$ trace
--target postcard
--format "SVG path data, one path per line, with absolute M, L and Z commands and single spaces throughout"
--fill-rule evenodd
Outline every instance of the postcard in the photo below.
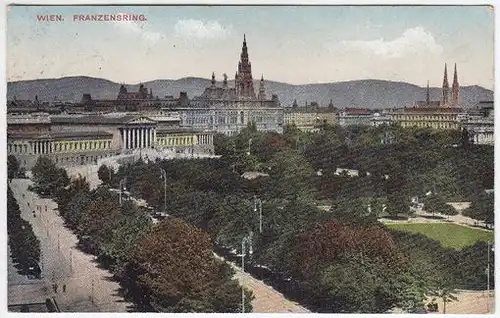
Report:
M 6 10 L 7 94 L 6 114 L 8 311 L 13 312 L 316 313 L 411 313 L 486 314 L 495 312 L 494 177 L 494 9 L 487 5 L 468 6 L 254 5 L 9 5 Z

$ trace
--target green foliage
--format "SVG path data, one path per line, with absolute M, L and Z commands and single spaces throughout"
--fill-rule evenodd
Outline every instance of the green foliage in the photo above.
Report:
M 269 163 L 269 172 L 271 179 L 270 191 L 271 189 L 270 197 L 287 199 L 290 200 L 296 200 L 299 198 L 306 200 L 313 200 L 316 196 L 316 190 L 313 181 L 315 172 L 305 159 L 293 150 L 287 150 L 289 151 L 277 152 Z
M 410 212 L 410 201 L 408 197 L 403 194 L 402 194 L 395 192 L 393 193 L 388 195 L 387 198 L 387 207 L 386 212 L 392 217 L 396 217 L 400 215 L 408 216 Z
M 35 184 L 35 188 L 38 193 L 44 195 L 52 195 L 56 193 L 59 189 L 64 187 L 69 184 L 70 180 L 64 168 L 57 168 L 55 164 L 47 157 L 40 156 L 32 169 L 32 172 Z
M 13 155 L 9 155 L 7 159 L 7 169 L 8 179 L 12 179 L 16 177 L 19 173 L 20 166 L 15 156 Z
M 477 220 L 483 221 L 487 224 L 492 225 L 494 224 L 494 194 L 488 194 L 484 193 L 484 194 L 479 195 L 475 201 L 473 201 L 470 207 L 463 211 L 463 215 L 470 217 Z
M 434 214 L 450 215 L 454 215 L 459 214 L 457 210 L 451 206 L 445 203 L 443 199 L 438 196 L 433 194 L 425 197 L 423 203 L 424 201 L 424 208 L 426 212 Z
M 11 257 L 16 267 L 20 270 L 20 274 L 26 275 L 30 266 L 33 266 L 33 262 L 39 263 L 40 257 L 40 242 L 33 232 L 31 224 L 27 221 L 21 218 L 21 212 L 18 204 L 14 196 L 10 187 L 7 187 L 7 223 L 8 243 L 10 247 Z
M 237 284 L 231 284 L 228 275 L 226 265 L 216 261 L 212 254 L 212 246 L 208 236 L 196 228 L 178 219 L 168 218 L 151 229 L 138 243 L 131 252 L 130 263 L 127 267 L 127 277 L 137 277 L 135 289 L 142 291 L 134 296 L 146 298 L 156 310 L 168 312 L 213 312 L 223 309 L 232 312 L 239 312 L 240 298 L 234 295 L 241 295 L 241 290 Z M 249 306 L 252 298 L 249 294 L 247 301 Z
M 105 165 L 101 165 L 98 170 L 98 177 L 102 182 L 104 184 L 109 184 L 113 178 L 114 172 L 112 168 L 108 167 Z

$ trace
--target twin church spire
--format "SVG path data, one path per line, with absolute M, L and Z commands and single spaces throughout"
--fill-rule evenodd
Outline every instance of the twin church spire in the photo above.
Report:
M 459 88 L 457 66 L 455 62 L 454 70 L 453 85 L 452 83 L 451 92 L 449 86 L 447 72 L 447 65 L 445 62 L 444 76 L 443 81 L 442 92 L 441 103 L 443 106 L 447 106 L 458 107 L 460 103 Z M 451 101 L 450 99 L 451 96 Z
M 447 64 L 445 63 L 442 88 L 441 93 L 441 97 L 439 101 L 434 102 L 430 100 L 430 92 L 429 81 L 427 81 L 426 96 L 426 100 L 425 102 L 428 106 L 432 104 L 437 103 L 442 107 L 460 107 L 460 89 L 458 81 L 458 77 L 457 66 L 455 62 L 454 68 L 454 72 L 453 81 L 450 92 L 450 85 L 449 87 L 448 77 Z

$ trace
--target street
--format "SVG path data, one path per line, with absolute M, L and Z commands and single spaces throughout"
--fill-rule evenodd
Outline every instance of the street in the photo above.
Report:
M 125 312 L 133 308 L 133 304 L 125 302 L 119 294 L 120 287 L 118 283 L 111 280 L 111 275 L 108 271 L 98 268 L 95 256 L 86 254 L 75 248 L 78 241 L 77 236 L 64 226 L 63 219 L 58 215 L 57 204 L 49 199 L 43 199 L 26 189 L 32 182 L 27 179 L 14 179 L 11 184 L 12 191 L 20 207 L 22 217 L 32 225 L 35 235 L 39 238 L 42 252 L 41 260 L 42 278 L 40 282 L 43 287 L 33 293 L 39 298 L 41 294 L 54 296 L 62 312 Z M 9 303 L 10 297 L 26 293 L 28 289 L 19 287 L 9 289 Z M 52 287 L 57 283 L 57 291 Z M 32 216 L 35 209 L 36 217 Z M 66 290 L 63 292 L 64 285 Z

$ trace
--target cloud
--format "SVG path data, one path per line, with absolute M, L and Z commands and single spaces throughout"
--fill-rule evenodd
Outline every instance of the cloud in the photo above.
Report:
M 443 51 L 443 47 L 437 43 L 432 34 L 418 25 L 417 27 L 408 29 L 398 38 L 388 41 L 381 39 L 366 41 L 341 41 L 341 45 L 348 50 L 355 50 L 387 58 L 397 58 L 412 54 L 423 53 L 429 53 L 439 55 Z
M 159 32 L 148 30 L 144 22 L 134 21 L 114 21 L 113 24 L 114 26 L 123 32 L 135 35 L 139 35 L 143 40 L 152 44 L 156 43 L 158 41 L 162 38 L 163 34 Z
M 201 40 L 208 39 L 208 40 L 219 39 L 223 39 L 227 37 L 231 32 L 231 26 L 226 27 L 222 26 L 219 22 L 215 21 L 206 21 L 190 19 L 178 20 L 174 27 L 176 37 Z

